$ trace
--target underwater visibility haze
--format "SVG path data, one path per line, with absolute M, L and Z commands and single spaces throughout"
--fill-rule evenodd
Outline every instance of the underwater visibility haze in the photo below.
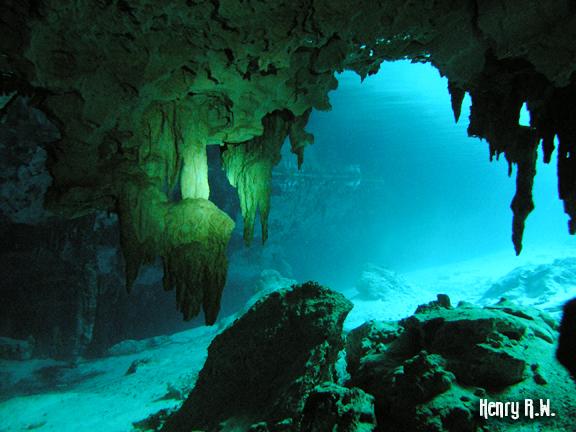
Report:
M 448 2 L 240 1 L 151 2 L 147 0 L 6 2 L 0 4 L 0 362 L 0 431 L 335 432 L 402 431 L 570 431 L 576 426 L 576 256 L 576 112 L 576 14 L 571 2 Z

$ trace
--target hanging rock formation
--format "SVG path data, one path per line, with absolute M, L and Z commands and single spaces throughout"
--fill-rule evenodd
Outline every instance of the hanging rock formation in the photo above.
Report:
M 77 216 L 100 209 L 119 213 L 129 286 L 141 264 L 161 255 L 165 263 L 165 288 L 177 287 L 179 308 L 188 319 L 203 307 L 209 323 L 214 321 L 225 274 L 224 252 L 233 222 L 210 202 L 205 147 L 211 144 L 222 147 L 222 165 L 241 200 L 246 242 L 251 241 L 255 216 L 259 213 L 264 241 L 267 235 L 271 169 L 278 161 L 280 147 L 287 136 L 300 165 L 305 147 L 314 140 L 304 129 L 311 109 L 329 110 L 328 92 L 338 86 L 333 72 L 353 69 L 363 78 L 376 72 L 383 61 L 406 59 L 433 64 L 448 80 L 456 120 L 465 92 L 473 97 L 469 134 L 489 140 L 491 157 L 504 154 L 511 167 L 516 166 L 517 192 L 511 205 L 514 215 L 512 227 L 514 247 L 520 254 L 525 221 L 534 206 L 531 193 L 538 147 L 541 142 L 545 160 L 550 162 L 557 138 L 559 195 L 570 218 L 569 233 L 576 233 L 576 110 L 573 103 L 576 96 L 576 15 L 572 1 L 547 1 L 489 2 L 436 0 L 431 2 L 301 0 L 290 2 L 248 0 L 195 1 L 109 0 L 83 2 L 5 0 L 0 6 L 0 92 L 3 96 L 1 108 L 24 94 L 57 125 L 62 138 L 46 147 L 52 183 L 47 196 L 47 208 L 67 216 Z M 518 126 L 519 110 L 525 102 L 531 114 L 531 127 Z
M 0 121 L 0 255 L 0 329 L 1 335 L 15 342 L 5 345 L 9 356 L 14 347 L 24 354 L 36 357 L 70 358 L 98 355 L 119 340 L 148 337 L 188 328 L 194 323 L 184 323 L 174 311 L 174 294 L 162 291 L 162 265 L 158 262 L 145 268 L 130 295 L 121 289 L 124 283 L 124 265 L 120 251 L 119 224 L 116 215 L 99 211 L 72 219 L 62 218 L 43 208 L 44 197 L 52 179 L 46 167 L 47 154 L 42 145 L 58 139 L 58 132 L 37 109 L 30 108 L 31 99 L 19 95 L 4 107 L 4 116 Z

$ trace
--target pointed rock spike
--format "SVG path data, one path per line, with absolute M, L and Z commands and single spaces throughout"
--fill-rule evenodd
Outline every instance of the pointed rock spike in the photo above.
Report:
M 448 90 L 450 94 L 451 98 L 451 103 L 452 109 L 454 116 L 456 124 L 457 123 L 461 114 L 462 103 L 466 92 L 455 84 L 454 82 L 448 81 Z

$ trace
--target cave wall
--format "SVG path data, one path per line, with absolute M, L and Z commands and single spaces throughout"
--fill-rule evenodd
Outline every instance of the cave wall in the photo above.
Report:
M 27 341 L 24 352 L 14 353 L 3 352 L 0 356 L 69 358 L 99 355 L 112 345 L 124 339 L 138 339 L 181 330 L 200 323 L 184 323 L 174 312 L 174 294 L 161 290 L 162 267 L 157 263 L 147 267 L 138 279 L 133 293 L 129 296 L 124 287 L 124 265 L 120 250 L 118 220 L 116 216 L 101 211 L 70 219 L 55 215 L 43 208 L 44 198 L 52 180 L 46 166 L 45 144 L 58 138 L 58 132 L 40 111 L 31 107 L 29 98 L 21 97 L 11 103 L 0 122 L 0 274 L 0 338 L 10 338 L 2 341 L 2 348 L 16 340 Z
M 304 149 L 314 139 L 305 129 L 311 109 L 329 110 L 328 92 L 338 86 L 333 72 L 352 69 L 363 77 L 376 72 L 383 61 L 402 59 L 432 63 L 448 80 L 454 114 L 457 119 L 465 92 L 473 99 L 468 134 L 487 139 L 491 157 L 504 156 L 516 173 L 517 192 L 511 204 L 513 212 L 512 237 L 516 253 L 521 252 L 524 223 L 534 206 L 531 194 L 537 151 L 541 145 L 546 161 L 551 160 L 555 136 L 559 141 L 558 159 L 559 195 L 570 218 L 569 233 L 576 232 L 575 110 L 572 103 L 575 90 L 576 18 L 572 1 L 463 1 L 439 0 L 426 2 L 305 0 L 260 2 L 255 0 L 187 1 L 116 0 L 60 2 L 56 0 L 24 1 L 6 0 L 0 7 L 0 25 L 6 30 L 0 44 L 0 92 L 9 95 L 9 107 L 19 95 L 26 95 L 58 127 L 60 138 L 46 148 L 52 181 L 45 204 L 53 212 L 68 217 L 79 217 L 101 209 L 119 214 L 128 288 L 136 279 L 142 265 L 163 258 L 165 289 L 176 288 L 178 308 L 188 320 L 203 310 L 208 324 L 215 321 L 226 276 L 226 249 L 234 224 L 230 217 L 210 201 L 206 146 L 220 145 L 222 166 L 231 184 L 237 189 L 244 222 L 244 241 L 251 242 L 255 217 L 259 213 L 263 240 L 267 236 L 272 167 L 279 162 L 281 145 L 287 137 L 300 165 Z M 520 107 L 525 101 L 531 114 L 531 127 L 518 125 Z

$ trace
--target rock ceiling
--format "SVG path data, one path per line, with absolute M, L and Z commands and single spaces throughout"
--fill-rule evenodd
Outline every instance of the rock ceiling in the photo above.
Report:
M 311 109 L 329 110 L 328 92 L 338 85 L 333 73 L 351 69 L 364 77 L 377 72 L 382 61 L 405 59 L 433 64 L 448 79 L 454 114 L 457 119 L 465 92 L 473 99 L 468 134 L 488 140 L 491 157 L 503 154 L 517 175 L 517 192 L 513 200 L 513 243 L 520 254 L 525 219 L 534 207 L 531 192 L 538 149 L 541 145 L 545 160 L 550 162 L 557 137 L 559 194 L 570 218 L 569 232 L 576 232 L 576 74 L 576 8 L 573 1 L 435 0 L 422 1 L 260 0 L 176 0 L 161 2 L 150 0 L 27 0 L 4 0 L 0 6 L 0 93 L 8 96 L 26 95 L 60 129 L 61 139 L 49 148 L 49 168 L 54 181 L 45 201 L 49 210 L 73 217 L 98 209 L 119 213 L 128 286 L 135 278 L 141 265 L 161 256 L 164 263 L 166 289 L 176 288 L 179 308 L 187 319 L 204 310 L 207 322 L 215 322 L 226 275 L 226 246 L 234 225 L 232 219 L 210 202 L 205 146 L 220 145 L 223 169 L 240 196 L 246 242 L 251 241 L 256 214 L 260 214 L 262 237 L 266 239 L 271 169 L 279 160 L 281 146 L 287 137 L 299 163 L 303 162 L 305 147 L 314 140 L 305 128 Z M 521 104 L 526 103 L 531 115 L 531 127 L 518 125 Z

